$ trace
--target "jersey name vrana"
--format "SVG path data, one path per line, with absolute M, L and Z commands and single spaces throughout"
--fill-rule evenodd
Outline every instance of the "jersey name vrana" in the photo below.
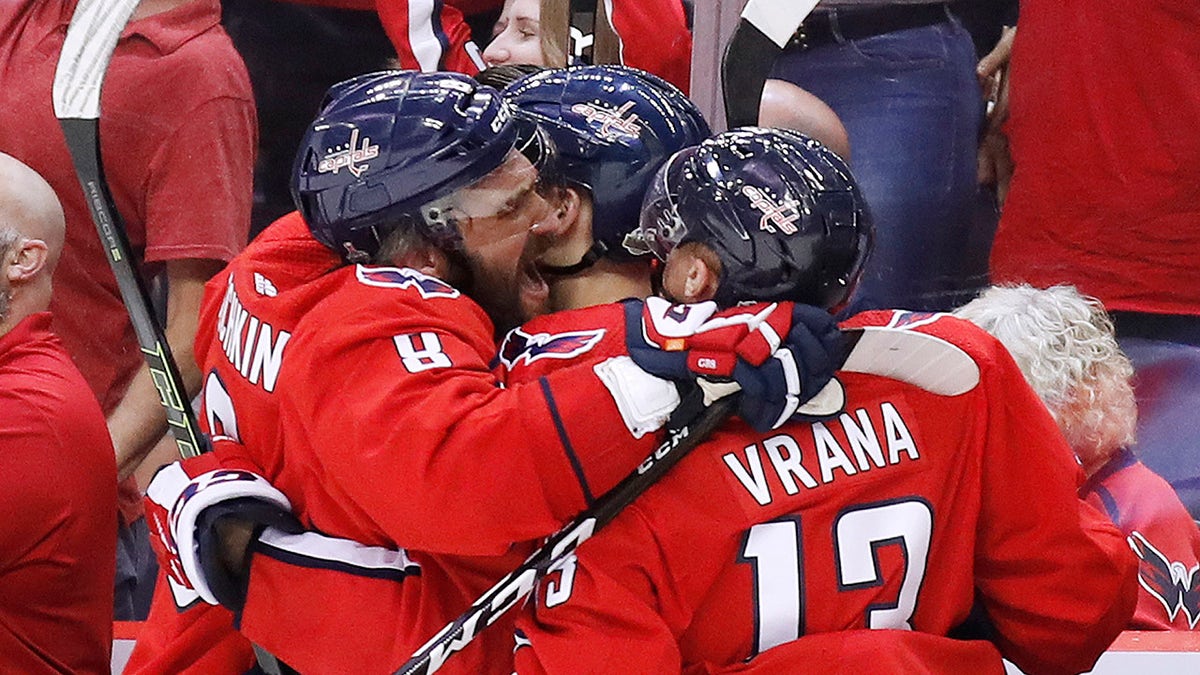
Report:
M 801 486 L 810 490 L 831 482 L 840 475 L 849 476 L 920 459 L 920 451 L 900 414 L 892 403 L 883 401 L 872 415 L 864 408 L 857 408 L 852 415 L 844 412 L 835 420 L 791 427 L 788 432 L 773 435 L 745 448 L 742 453 L 730 452 L 721 457 L 736 479 L 759 505 L 766 506 L 773 501 L 772 485 L 781 486 L 788 496 L 798 494 Z M 777 480 L 769 482 L 765 468 L 770 466 Z M 842 433 L 835 436 L 830 427 L 841 429 Z M 797 440 L 803 430 L 807 430 L 802 443 Z

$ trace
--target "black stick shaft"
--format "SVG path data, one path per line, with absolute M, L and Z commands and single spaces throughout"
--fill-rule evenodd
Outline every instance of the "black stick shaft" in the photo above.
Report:
M 133 6 L 126 3 L 124 7 L 81 1 L 72 20 L 55 75 L 55 108 L 93 221 L 96 227 L 132 323 L 138 342 L 167 415 L 168 427 L 184 457 L 196 456 L 205 446 L 181 377 L 162 329 L 154 317 L 149 295 L 136 269 L 128 239 L 104 177 L 100 152 L 98 90 L 120 32 Z M 77 39 L 76 30 L 87 39 Z

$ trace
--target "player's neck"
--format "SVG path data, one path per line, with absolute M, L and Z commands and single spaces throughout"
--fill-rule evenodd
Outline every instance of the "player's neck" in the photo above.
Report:
M 627 298 L 643 298 L 652 293 L 648 266 L 644 263 L 616 263 L 606 260 L 602 260 L 580 274 L 553 280 L 550 285 L 550 305 L 556 310 L 575 309 L 614 302 Z

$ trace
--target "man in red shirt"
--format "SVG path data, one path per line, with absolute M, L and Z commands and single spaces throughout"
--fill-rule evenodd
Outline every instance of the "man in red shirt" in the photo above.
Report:
M 198 391 L 200 378 L 191 349 L 203 283 L 242 247 L 249 224 L 253 159 L 256 134 L 252 97 L 245 69 L 221 27 L 218 0 L 144 0 L 118 43 L 104 83 L 100 132 L 106 177 L 145 277 L 164 273 L 167 287 L 166 335 L 189 391 Z M 53 303 L 54 327 L 106 413 L 121 477 L 121 561 L 114 614 L 121 619 L 144 618 L 152 583 L 153 557 L 146 546 L 139 491 L 130 476 L 166 430 L 166 420 L 90 216 L 51 103 L 53 73 L 66 28 L 76 4 L 74 0 L 22 0 L 0 4 L 0 151 L 10 153 L 43 175 L 63 201 L 67 225 L 62 265 L 57 268 Z
M 3 523 L 0 527 L 0 660 L 6 671 L 25 673 L 108 673 L 112 634 L 111 616 L 115 546 L 112 530 L 116 501 L 114 456 L 102 413 L 79 372 L 50 328 L 51 276 L 61 254 L 64 235 L 64 214 L 52 189 L 41 177 L 9 155 L 0 154 L 0 472 L 3 476 Z
M 539 586 L 534 611 L 518 621 L 517 673 L 791 672 L 832 644 L 856 644 L 832 633 L 846 632 L 875 649 L 843 654 L 842 672 L 912 672 L 911 654 L 927 650 L 929 658 L 914 661 L 927 671 L 958 672 L 967 662 L 999 674 L 1004 671 L 992 645 L 948 640 L 968 618 L 977 599 L 987 611 L 1000 652 L 1027 672 L 1060 673 L 1086 671 L 1127 622 L 1135 599 L 1133 559 L 1119 532 L 1075 494 L 1079 471 L 1050 418 L 1000 344 L 966 322 L 941 315 L 886 311 L 856 317 L 847 326 L 885 325 L 919 331 L 967 353 L 979 368 L 979 383 L 958 396 L 943 396 L 891 379 L 854 372 L 838 373 L 847 397 L 846 411 L 832 421 L 790 423 L 771 433 L 759 433 L 735 421 L 726 425 Z M 799 266 L 769 292 L 833 307 L 842 297 L 820 282 L 838 259 L 827 246 L 845 236 L 833 211 L 846 196 L 836 190 L 848 171 L 831 153 L 773 132 L 731 131 L 675 156 L 661 171 L 643 214 L 642 239 L 667 261 L 663 284 L 668 296 L 684 303 L 745 292 L 781 259 Z M 971 660 L 951 661 L 945 654 L 966 654 Z M 905 650 L 878 649 L 896 643 Z

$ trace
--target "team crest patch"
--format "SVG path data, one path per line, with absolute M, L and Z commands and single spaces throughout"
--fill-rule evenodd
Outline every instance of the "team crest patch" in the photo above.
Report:
M 605 336 L 605 329 L 569 332 L 557 334 L 541 333 L 529 334 L 518 328 L 513 330 L 506 336 L 500 349 L 500 359 L 510 370 L 523 361 L 527 365 L 541 358 L 570 359 L 585 353 L 592 349 Z
M 369 166 L 365 162 L 378 156 L 379 152 L 379 145 L 371 145 L 369 137 L 363 137 L 361 147 L 359 147 L 359 129 L 353 129 L 349 142 L 345 145 L 340 145 L 326 150 L 326 157 L 320 160 L 317 169 L 318 173 L 331 173 L 336 174 L 344 167 L 357 178 L 363 174 Z
M 414 288 L 425 298 L 443 297 L 448 298 L 455 298 L 460 295 L 459 291 L 449 284 L 439 279 L 421 273 L 409 268 L 377 267 L 370 267 L 358 265 L 356 269 L 356 274 L 359 281 L 366 285 L 387 288 Z
M 628 101 L 615 110 L 593 103 L 576 103 L 571 107 L 571 111 L 584 117 L 589 123 L 597 126 L 597 135 L 608 140 L 616 140 L 622 136 L 635 138 L 640 136 L 642 129 L 638 115 L 634 113 L 627 114 L 634 105 L 634 101 Z
M 777 229 L 788 236 L 798 232 L 797 222 L 801 219 L 798 202 L 792 200 L 788 200 L 781 203 L 774 200 L 759 187 L 751 185 L 743 185 L 741 193 L 749 199 L 751 206 L 763 214 L 760 220 L 760 229 L 770 233 L 775 233 Z
M 922 312 L 899 310 L 894 310 L 893 315 L 886 327 L 889 328 L 895 328 L 910 329 L 931 324 L 949 314 L 942 312 Z
M 1174 621 L 1181 610 L 1185 615 L 1190 629 L 1194 629 L 1200 619 L 1200 564 L 1187 568 L 1184 563 L 1170 560 L 1151 544 L 1140 532 L 1135 531 L 1126 539 L 1139 559 L 1138 578 L 1139 584 L 1162 604 L 1170 621 Z

